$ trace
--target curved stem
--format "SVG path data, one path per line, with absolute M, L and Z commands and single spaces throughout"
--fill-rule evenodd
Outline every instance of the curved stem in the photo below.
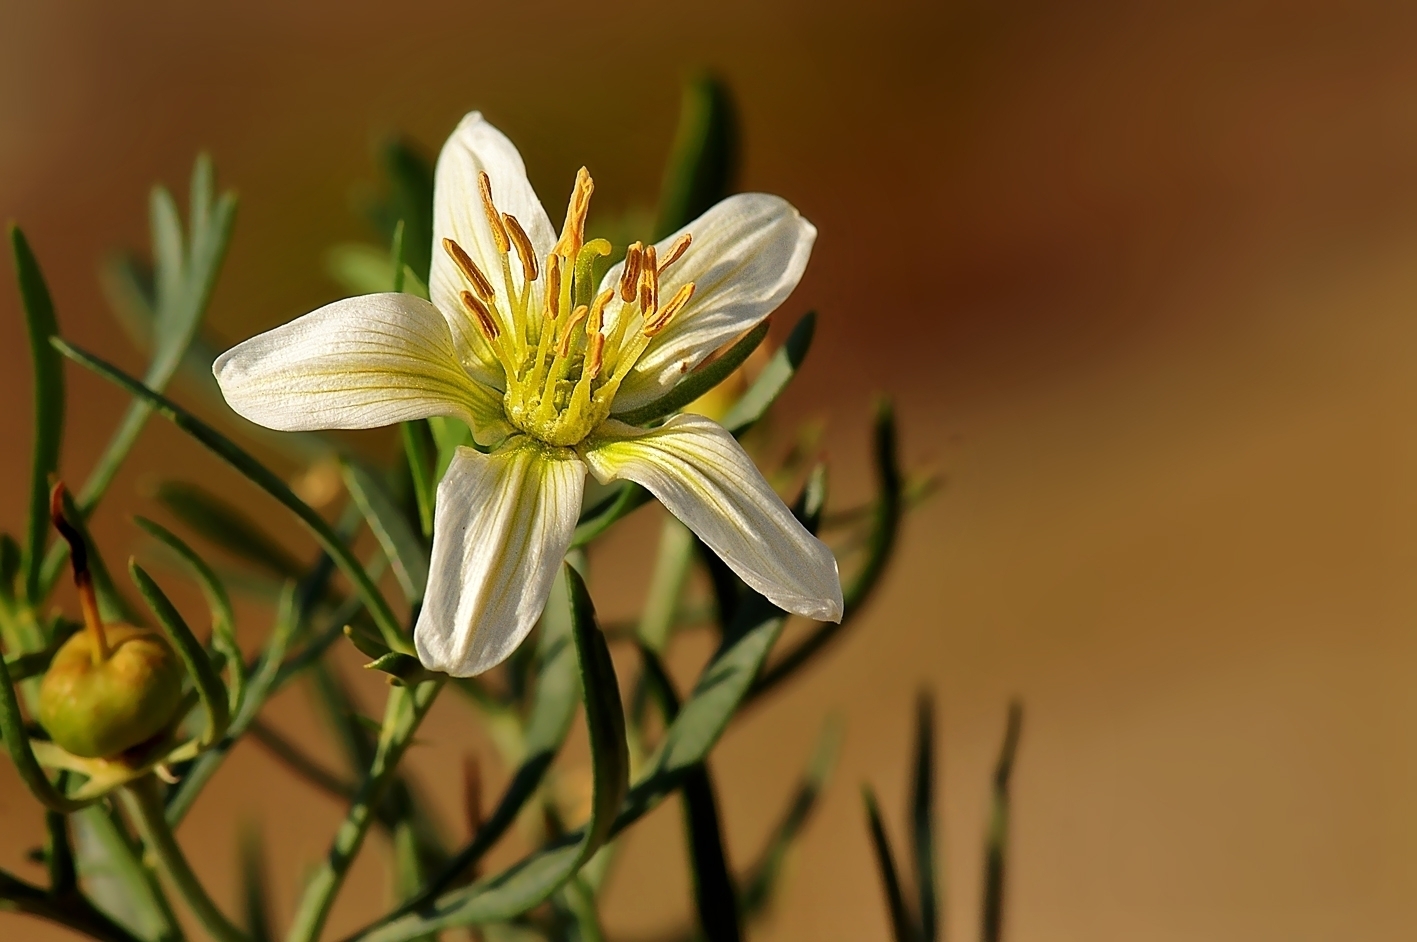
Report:
M 336 896 L 376 814 L 376 809 L 395 773 L 398 764 L 423 719 L 443 685 L 441 680 L 421 684 L 414 688 L 390 687 L 385 716 L 375 757 L 321 867 L 308 882 L 287 937 L 287 942 L 315 942 L 319 937 Z
M 154 778 L 148 775 L 127 786 L 123 791 L 126 806 L 149 852 L 155 856 L 171 882 L 198 920 L 217 942 L 250 942 L 246 935 L 227 919 L 211 899 L 193 871 L 166 820 L 163 803 Z

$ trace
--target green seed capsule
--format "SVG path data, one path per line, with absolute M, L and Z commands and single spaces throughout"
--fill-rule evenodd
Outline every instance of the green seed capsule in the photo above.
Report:
M 96 656 L 93 634 L 86 631 L 74 635 L 59 649 L 41 683 L 38 718 L 54 741 L 73 755 L 92 758 L 110 758 L 153 738 L 172 726 L 182 699 L 184 669 L 162 635 L 126 625 L 105 625 L 107 656 Z

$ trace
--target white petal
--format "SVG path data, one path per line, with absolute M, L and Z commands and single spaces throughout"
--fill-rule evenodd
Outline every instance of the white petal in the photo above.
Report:
M 665 394 L 708 355 L 755 325 L 783 303 L 798 283 L 807 264 L 817 231 L 785 199 L 765 194 L 740 194 L 724 200 L 684 228 L 694 239 L 682 258 L 666 271 L 660 285 L 660 301 L 667 301 L 684 283 L 695 282 L 695 295 L 656 338 L 622 384 L 612 408 L 617 413 L 642 406 Z M 612 268 L 602 281 L 602 290 L 619 281 L 623 263 Z M 679 232 L 656 245 L 661 259 Z
M 472 368 L 479 379 L 494 386 L 501 383 L 502 370 L 460 303 L 459 294 L 470 286 L 441 244 L 446 237 L 458 242 L 493 284 L 499 306 L 505 312 L 508 298 L 502 256 L 493 237 L 479 190 L 479 172 L 487 172 L 497 210 L 516 217 L 534 245 L 541 265 L 557 239 L 549 219 L 528 180 L 521 156 L 508 138 L 489 123 L 476 111 L 464 117 L 444 146 L 438 160 L 435 177 L 433 251 L 430 284 L 430 298 L 448 317 L 461 352 L 478 362 Z M 515 290 L 522 290 L 521 263 L 513 256 L 510 266 Z M 540 311 L 540 293 L 534 290 L 532 311 Z M 542 278 L 533 285 L 539 289 Z
M 416 648 L 424 666 L 456 676 L 471 676 L 485 671 L 506 659 L 528 634 L 542 613 L 554 578 L 569 546 L 581 508 L 585 467 L 571 450 L 547 448 L 520 436 L 489 456 L 460 447 L 439 487 L 429 583 L 415 631 Z
M 603 424 L 583 454 L 597 480 L 629 479 L 644 486 L 724 560 L 745 583 L 783 609 L 819 620 L 840 621 L 844 605 L 836 562 L 830 550 L 803 527 L 775 493 L 734 438 L 721 427 L 703 416 L 682 414 L 658 428 L 642 430 L 612 420 Z
M 212 368 L 226 401 L 236 412 L 254 423 L 282 431 L 371 428 L 429 416 L 450 416 L 466 421 L 483 441 L 499 440 L 508 433 L 499 394 L 473 381 L 459 363 L 447 323 L 431 303 L 411 295 L 387 293 L 355 297 L 335 302 L 248 340 L 223 353 Z

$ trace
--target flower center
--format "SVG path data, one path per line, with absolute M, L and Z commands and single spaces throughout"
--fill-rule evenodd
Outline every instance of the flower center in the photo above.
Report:
M 585 223 L 594 184 L 584 167 L 578 173 L 560 238 L 552 251 L 541 261 L 517 217 L 497 211 L 486 172 L 479 174 L 480 198 L 500 256 L 501 291 L 456 241 L 444 238 L 443 247 L 463 275 L 468 287 L 460 292 L 461 304 L 505 374 L 504 406 L 508 420 L 518 429 L 547 444 L 563 447 L 577 444 L 607 418 L 618 387 L 657 334 L 684 308 L 694 292 L 694 283 L 687 283 L 662 305 L 659 295 L 660 276 L 686 252 L 692 240 L 688 232 L 677 238 L 660 261 L 654 246 L 630 245 L 619 282 L 596 295 L 593 271 L 596 260 L 610 253 L 610 244 L 601 238 L 585 242 Z M 514 262 L 520 270 L 520 287 L 514 279 Z

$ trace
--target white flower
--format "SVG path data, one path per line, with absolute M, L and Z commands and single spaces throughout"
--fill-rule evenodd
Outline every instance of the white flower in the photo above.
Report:
M 436 170 L 432 303 L 408 294 L 374 294 L 336 302 L 230 349 L 214 363 L 214 373 L 231 408 L 258 424 L 281 431 L 366 428 L 433 416 L 460 418 L 489 453 L 461 447 L 438 488 L 431 574 L 414 636 L 423 665 L 458 676 L 478 674 L 505 659 L 535 625 L 577 524 L 586 469 L 604 483 L 625 479 L 643 485 L 707 544 L 751 587 L 789 612 L 839 622 L 843 596 L 832 552 L 798 523 L 729 432 L 706 418 L 682 413 L 651 429 L 629 426 L 615 417 L 661 398 L 706 357 L 763 319 L 784 301 L 802 276 L 817 231 L 791 205 L 773 195 L 747 194 L 725 199 L 681 232 L 652 247 L 635 244 L 595 287 L 589 279 L 594 259 L 610 251 L 603 239 L 585 243 L 584 224 L 594 183 L 581 169 L 559 238 L 527 179 L 521 157 L 508 139 L 475 113 L 464 118 L 443 149 Z

